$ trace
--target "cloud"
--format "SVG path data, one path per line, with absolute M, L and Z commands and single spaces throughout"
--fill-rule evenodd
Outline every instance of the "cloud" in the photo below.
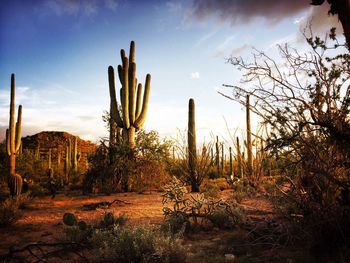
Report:
M 244 53 L 248 51 L 253 49 L 253 46 L 251 45 L 245 44 L 241 46 L 232 50 L 231 55 L 236 57 L 240 56 Z
M 97 138 L 106 134 L 107 132 L 102 121 L 103 105 L 97 101 L 91 101 L 89 96 L 82 99 L 79 93 L 65 92 L 67 89 L 58 84 L 52 83 L 40 88 L 22 87 L 16 87 L 16 111 L 19 104 L 23 104 L 22 127 L 22 136 L 31 135 L 41 131 L 66 131 L 70 133 L 78 135 L 83 138 L 96 140 Z M 9 104 L 9 88 L 5 90 L 0 90 L 0 98 L 4 98 L 5 103 L 0 109 L 0 140 L 4 138 L 6 129 L 8 126 Z M 78 100 L 83 103 L 77 104 Z
M 170 12 L 178 12 L 182 10 L 182 6 L 181 2 L 177 1 L 168 1 L 167 3 L 166 1 L 166 6 Z
M 119 4 L 117 0 L 105 0 L 104 2 L 106 7 L 110 10 L 115 11 L 117 10 Z
M 337 16 L 328 15 L 329 6 L 328 4 L 324 4 L 320 6 L 313 6 L 310 8 L 305 16 L 299 19 L 299 25 L 300 31 L 303 31 L 308 25 L 308 23 L 311 23 L 311 27 L 314 34 L 318 34 L 323 33 L 326 31 L 328 32 L 332 26 L 338 28 L 338 33 L 340 33 L 342 28 L 342 26 L 339 21 Z M 304 37 L 302 37 L 303 42 L 304 41 Z
M 191 79 L 200 79 L 200 75 L 199 72 L 192 72 L 194 73 L 190 73 Z
M 215 17 L 224 22 L 228 22 L 232 25 L 236 25 L 239 23 L 248 23 L 258 18 L 262 18 L 270 24 L 275 24 L 287 18 L 293 18 L 294 23 L 299 24 L 305 27 L 305 23 L 309 21 L 312 17 L 313 22 L 312 24 L 316 31 L 326 26 L 330 27 L 333 25 L 340 25 L 336 16 L 328 16 L 329 5 L 325 3 L 320 6 L 312 6 L 308 0 L 295 0 L 291 1 L 273 0 L 266 0 L 262 1 L 252 0 L 218 0 L 214 1 L 210 0 L 193 0 L 192 4 L 189 9 L 186 16 L 186 20 L 192 19 L 194 18 L 199 21 L 203 21 L 211 17 Z M 298 14 L 303 12 L 307 11 L 307 15 L 303 17 L 297 16 Z
M 235 35 L 230 36 L 226 37 L 224 41 L 219 44 L 216 48 L 216 51 L 214 55 L 216 57 L 221 57 L 225 56 L 225 52 L 227 49 L 227 47 L 232 41 L 235 37 Z
M 80 15 L 87 16 L 93 16 L 97 14 L 101 10 L 104 8 L 111 11 L 115 12 L 120 4 L 118 0 L 106 0 L 102 1 L 92 0 L 49 0 L 47 1 L 43 1 L 43 4 L 36 6 L 35 8 L 38 14 L 45 17 L 50 15 L 63 16 L 76 16 Z
M 210 39 L 216 34 L 218 30 L 216 30 L 211 32 L 207 34 L 206 34 L 203 36 L 196 42 L 195 47 L 197 47 L 204 43 Z
M 295 15 L 304 10 L 311 5 L 305 0 L 295 0 L 291 1 L 271 0 L 258 1 L 254 0 L 218 0 L 214 1 L 210 0 L 194 0 L 190 9 L 188 15 L 196 18 L 201 21 L 207 19 L 208 17 L 215 16 L 221 20 L 230 22 L 233 25 L 243 22 L 249 22 L 254 18 L 262 18 L 271 23 L 276 23 L 288 17 Z

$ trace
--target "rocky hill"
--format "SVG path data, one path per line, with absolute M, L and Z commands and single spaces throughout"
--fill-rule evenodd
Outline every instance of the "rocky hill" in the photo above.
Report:
M 22 139 L 22 150 L 30 150 L 34 153 L 38 154 L 41 160 L 47 160 L 49 151 L 51 148 L 51 159 L 54 166 L 62 163 L 63 165 L 65 159 L 66 149 L 69 144 L 69 138 L 73 144 L 75 136 L 66 132 L 54 131 L 44 131 L 37 134 L 31 136 L 27 136 Z M 88 156 L 96 150 L 97 145 L 90 141 L 86 141 L 81 139 L 77 136 L 77 146 L 80 157 L 78 165 L 81 169 L 85 170 L 88 165 Z

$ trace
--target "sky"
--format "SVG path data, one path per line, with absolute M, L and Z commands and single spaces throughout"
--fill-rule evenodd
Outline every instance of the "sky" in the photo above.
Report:
M 137 79 L 143 83 L 148 72 L 152 75 L 149 107 L 144 129 L 158 131 L 161 136 L 171 138 L 184 131 L 187 125 L 189 99 L 194 98 L 196 106 L 196 119 L 197 137 L 199 141 L 209 141 L 215 134 L 228 141 L 234 133 L 243 134 L 245 114 L 242 106 L 219 95 L 218 90 L 231 94 L 229 89 L 223 89 L 222 84 L 239 84 L 241 72 L 225 61 L 231 56 L 251 57 L 253 47 L 276 56 L 277 50 L 276 45 L 287 42 L 303 50 L 305 45 L 300 32 L 310 20 L 315 33 L 326 32 L 333 25 L 340 27 L 336 17 L 327 16 L 328 6 L 311 7 L 308 0 L 283 1 L 279 0 L 175 0 L 169 1 L 139 0 L 1 0 L 0 5 L 0 140 L 4 139 L 8 121 L 10 82 L 10 73 L 16 73 L 16 105 L 23 104 L 22 132 L 24 136 L 43 131 L 65 131 L 95 142 L 109 134 L 101 118 L 104 111 L 109 110 L 109 97 L 107 69 L 110 64 L 116 68 L 120 62 L 120 49 L 125 49 L 128 54 L 131 39 L 136 42 Z M 120 88 L 119 80 L 116 87 Z

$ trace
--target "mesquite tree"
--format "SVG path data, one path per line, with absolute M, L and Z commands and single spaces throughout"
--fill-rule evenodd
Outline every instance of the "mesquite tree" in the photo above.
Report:
M 239 57 L 231 57 L 228 61 L 233 65 L 239 68 L 243 73 L 240 85 L 223 85 L 232 89 L 233 95 L 221 94 L 244 105 L 246 104 L 246 96 L 249 95 L 252 99 L 250 110 L 260 116 L 270 129 L 266 147 L 272 149 L 278 159 L 284 160 L 289 166 L 281 172 L 295 184 L 297 197 L 293 199 L 302 208 L 309 213 L 319 216 L 321 211 L 327 214 L 339 215 L 342 203 L 350 201 L 350 120 L 349 116 L 350 110 L 350 56 L 347 49 L 336 39 L 335 29 L 332 28 L 326 42 L 319 37 L 305 37 L 309 45 L 309 50 L 302 53 L 286 44 L 278 46 L 282 61 L 273 60 L 267 53 L 257 51 L 253 56 L 252 62 L 247 62 Z

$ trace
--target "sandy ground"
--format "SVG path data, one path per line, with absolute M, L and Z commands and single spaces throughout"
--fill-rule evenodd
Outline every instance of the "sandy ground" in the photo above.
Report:
M 62 221 L 64 213 L 69 212 L 74 213 L 80 220 L 84 220 L 89 223 L 93 223 L 102 218 L 105 212 L 112 212 L 117 216 L 124 213 L 128 219 L 128 224 L 159 224 L 163 223 L 164 218 L 162 210 L 162 197 L 160 192 L 148 192 L 144 194 L 128 193 L 121 193 L 108 196 L 100 196 L 96 195 L 90 196 L 85 196 L 81 195 L 75 196 L 67 196 L 59 193 L 53 200 L 50 196 L 37 198 L 33 199 L 23 211 L 23 217 L 12 226 L 4 229 L 0 229 L 0 255 L 8 252 L 10 248 L 19 248 L 34 242 L 44 242 L 48 243 L 59 242 L 62 238 L 62 234 L 65 227 Z M 272 205 L 264 198 L 255 197 L 243 200 L 241 204 L 250 217 L 271 217 L 273 213 Z M 121 202 L 114 203 L 110 208 L 104 209 L 100 208 L 90 211 L 83 210 L 83 205 L 106 201 L 111 202 L 116 199 Z M 201 239 L 201 246 L 205 245 L 203 238 L 208 235 L 209 245 L 212 239 L 216 241 L 221 234 L 214 231 L 210 235 L 203 233 Z M 232 194 L 232 190 L 226 190 L 221 193 L 222 198 L 229 198 Z M 196 246 L 196 241 L 191 240 L 187 240 L 188 246 Z

